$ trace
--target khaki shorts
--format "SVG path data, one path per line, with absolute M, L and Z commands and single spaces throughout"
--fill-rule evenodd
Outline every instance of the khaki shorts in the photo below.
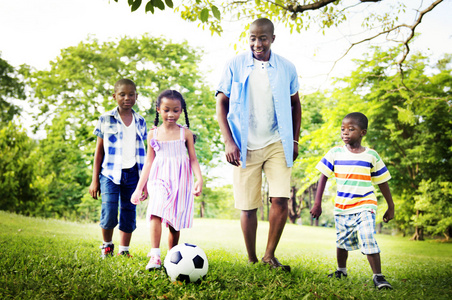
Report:
M 262 169 L 267 177 L 269 188 L 269 197 L 275 197 L 290 198 L 290 186 L 291 168 L 287 167 L 283 147 L 281 142 L 277 142 L 260 149 L 247 151 L 246 168 L 238 167 L 234 167 L 233 176 L 233 186 L 235 202 L 235 208 L 242 210 L 251 210 L 256 209 L 262 206 L 261 188 L 262 184 Z

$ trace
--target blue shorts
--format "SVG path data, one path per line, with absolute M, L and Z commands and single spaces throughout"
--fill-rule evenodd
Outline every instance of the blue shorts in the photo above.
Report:
M 337 235 L 337 239 L 336 244 L 337 248 L 344 249 L 348 251 L 360 249 L 363 254 L 372 254 L 381 253 L 375 238 L 375 213 L 370 211 L 364 211 L 356 214 L 340 215 L 335 215 L 335 220 Z M 359 239 L 362 241 L 360 245 Z
M 115 184 L 111 179 L 101 174 L 100 177 L 100 186 L 102 202 L 100 223 L 100 227 L 104 229 L 114 229 L 118 223 L 118 207 L 120 207 L 119 222 L 119 230 L 120 230 L 126 233 L 132 233 L 136 228 L 136 205 L 130 202 L 131 196 L 135 190 L 139 179 L 138 167 L 136 165 L 129 169 L 123 169 L 121 179 L 120 185 Z

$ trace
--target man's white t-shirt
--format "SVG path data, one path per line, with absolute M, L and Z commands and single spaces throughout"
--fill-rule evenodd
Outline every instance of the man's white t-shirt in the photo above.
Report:
M 249 77 L 250 96 L 249 111 L 249 119 L 248 142 L 247 148 L 250 150 L 254 150 L 261 149 L 271 144 L 281 140 L 278 127 L 273 100 L 273 95 L 271 89 L 267 71 L 269 61 L 259 61 L 254 58 L 254 68 Z

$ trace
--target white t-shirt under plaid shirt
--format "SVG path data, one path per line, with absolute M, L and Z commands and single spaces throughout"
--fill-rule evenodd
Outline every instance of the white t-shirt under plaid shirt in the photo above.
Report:
M 117 109 L 116 107 L 114 110 L 107 112 L 100 117 L 94 132 L 95 135 L 103 139 L 104 153 L 104 158 L 102 164 L 101 174 L 111 179 L 114 183 L 119 185 L 121 180 L 122 168 L 123 134 L 122 121 Z M 135 154 L 139 172 L 140 175 L 144 164 L 146 155 L 145 145 L 147 138 L 147 131 L 145 119 L 136 112 L 132 110 L 135 122 L 136 132 Z
M 380 184 L 388 181 L 391 177 L 389 172 L 384 163 L 376 151 L 368 148 L 363 153 L 352 153 L 344 146 L 332 148 L 315 167 L 328 178 L 334 176 L 337 184 L 337 196 L 335 200 L 334 215 L 345 214 L 352 214 L 367 210 L 377 211 L 377 200 L 373 184 Z

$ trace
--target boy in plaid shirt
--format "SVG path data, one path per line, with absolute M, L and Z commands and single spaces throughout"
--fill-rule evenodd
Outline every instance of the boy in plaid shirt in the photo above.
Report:
M 103 239 L 102 252 L 102 258 L 114 255 L 114 245 L 112 241 L 114 227 L 118 224 L 118 205 L 120 209 L 119 227 L 120 243 L 118 254 L 129 257 L 129 246 L 132 234 L 136 227 L 136 206 L 130 202 L 130 198 L 136 187 L 146 157 L 145 144 L 147 137 L 147 131 L 145 119 L 132 109 L 135 104 L 138 96 L 135 83 L 128 79 L 121 79 L 115 83 L 113 97 L 118 105 L 114 110 L 107 112 L 101 116 L 94 131 L 97 138 L 93 169 L 93 176 L 89 191 L 90 195 L 95 199 L 102 194 L 102 206 L 100 223 Z M 147 197 L 147 191 L 145 187 L 143 199 Z
M 341 137 L 346 145 L 332 148 L 322 159 L 318 164 L 316 168 L 322 173 L 319 182 L 314 205 L 310 212 L 314 218 L 318 218 L 322 213 L 321 202 L 326 183 L 329 177 L 335 176 L 337 185 L 337 193 L 334 210 L 337 235 L 337 260 L 338 266 L 337 271 L 327 276 L 339 278 L 347 276 L 346 264 L 349 251 L 361 248 L 362 253 L 367 255 L 373 274 L 374 285 L 379 289 L 385 288 L 392 289 L 392 287 L 381 273 L 380 250 L 375 239 L 375 217 L 377 206 L 377 199 L 374 192 L 373 184 L 377 184 L 389 207 L 383 217 L 383 221 L 387 222 L 394 218 L 394 204 L 388 184 L 388 181 L 391 177 L 388 170 L 376 151 L 362 146 L 361 141 L 367 132 L 368 120 L 364 114 L 357 112 L 349 114 L 343 119 L 341 129 Z M 361 240 L 361 246 L 358 239 L 358 234 Z

